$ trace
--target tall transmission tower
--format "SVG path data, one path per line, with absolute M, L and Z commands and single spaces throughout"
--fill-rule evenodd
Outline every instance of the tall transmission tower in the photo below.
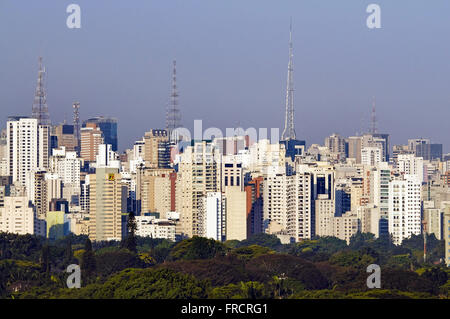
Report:
M 80 119 L 79 115 L 80 103 L 78 102 L 74 102 L 73 105 L 73 115 L 74 135 L 77 142 L 77 152 L 79 151 L 80 147 Z
M 43 125 L 50 125 L 50 118 L 46 98 L 45 83 L 46 71 L 43 65 L 42 61 L 43 61 L 42 57 L 39 57 L 39 67 L 37 84 L 35 92 L 34 100 L 32 108 L 32 117 L 38 119 L 38 124 Z
M 290 27 L 289 54 L 288 72 L 287 79 L 286 99 L 285 114 L 285 125 L 282 134 L 281 140 L 285 141 L 288 140 L 296 140 L 296 135 L 294 127 L 294 95 L 293 72 L 293 53 L 292 30 L 292 20 L 291 18 Z
M 372 108 L 371 119 L 371 123 L 370 132 L 371 134 L 375 134 L 378 132 L 377 127 L 376 109 L 376 106 L 375 97 L 373 97 Z
M 166 128 L 168 132 L 171 141 L 177 141 L 178 137 L 172 136 L 172 132 L 177 128 L 181 127 L 181 113 L 179 107 L 178 100 L 179 96 L 177 88 L 176 79 L 177 74 L 176 71 L 176 60 L 173 61 L 172 85 L 172 91 L 170 97 L 170 101 L 167 109 L 166 118 Z

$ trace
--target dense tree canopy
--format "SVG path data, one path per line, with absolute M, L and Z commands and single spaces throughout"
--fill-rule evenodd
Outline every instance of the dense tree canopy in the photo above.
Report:
M 427 239 L 427 260 L 423 261 L 423 236 L 413 236 L 398 246 L 393 245 L 389 235 L 376 238 L 370 234 L 354 234 L 348 246 L 345 241 L 332 237 L 319 237 L 284 246 L 276 236 L 264 234 L 255 235 L 244 241 L 230 241 L 223 243 L 210 239 L 195 237 L 175 243 L 161 239 L 135 237 L 136 247 L 127 248 L 118 241 L 91 242 L 86 236 L 69 236 L 55 241 L 29 235 L 0 234 L 0 298 L 223 298 L 227 299 L 244 298 L 252 299 L 271 298 L 448 298 L 450 289 L 450 269 L 441 263 L 444 252 L 443 242 L 430 235 Z M 82 289 L 68 289 L 66 285 L 66 267 L 72 263 L 79 264 L 82 272 Z M 378 264 L 381 268 L 381 289 L 369 289 L 366 284 L 368 274 L 366 270 L 369 264 Z

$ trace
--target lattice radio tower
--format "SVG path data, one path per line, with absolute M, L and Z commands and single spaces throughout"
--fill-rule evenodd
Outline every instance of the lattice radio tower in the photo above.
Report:
M 80 149 L 80 119 L 79 115 L 80 103 L 78 102 L 74 102 L 73 105 L 73 117 L 74 135 L 77 142 L 77 153 Z
M 176 79 L 176 60 L 173 61 L 172 85 L 172 91 L 170 97 L 170 101 L 167 109 L 166 118 L 166 128 L 168 132 L 171 142 L 177 142 L 179 136 L 173 136 L 172 132 L 177 128 L 181 127 L 181 113 L 179 109 L 179 105 L 178 100 L 179 96 L 177 88 Z
M 376 110 L 376 104 L 375 97 L 373 97 L 372 107 L 371 120 L 370 134 L 374 134 L 378 133 L 377 125 Z
M 43 68 L 42 57 L 39 57 L 39 67 L 37 84 L 32 109 L 32 117 L 38 119 L 38 124 L 43 125 L 50 125 L 50 118 L 46 98 L 45 81 L 46 75 L 46 71 L 44 66 Z
M 292 30 L 292 20 L 291 18 L 290 27 L 289 55 L 288 71 L 287 80 L 286 98 L 285 115 L 285 125 L 282 134 L 281 140 L 285 141 L 288 140 L 296 140 L 296 135 L 294 125 L 294 94 L 293 71 L 293 53 Z

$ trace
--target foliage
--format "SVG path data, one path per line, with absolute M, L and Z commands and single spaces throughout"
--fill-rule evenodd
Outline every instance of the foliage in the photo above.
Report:
M 277 250 L 279 251 L 283 249 L 283 245 L 281 243 L 280 239 L 274 235 L 264 234 L 266 233 L 258 233 L 260 234 L 255 234 L 251 236 L 247 239 L 240 242 L 236 244 L 236 248 L 249 246 L 254 245 L 262 246 L 265 247 L 269 248 L 273 250 Z
M 185 299 L 206 298 L 209 290 L 209 284 L 205 281 L 198 280 L 192 276 L 175 272 L 167 269 L 161 269 L 157 270 L 149 269 L 126 269 L 112 276 L 104 284 L 95 283 L 79 289 L 58 289 L 51 291 L 45 291 L 44 295 L 39 289 L 22 294 L 17 294 L 16 298 L 39 298 L 43 296 L 46 298 L 95 299 Z
M 450 289 L 450 269 L 439 261 L 444 253 L 444 241 L 439 241 L 432 235 L 427 237 L 427 262 L 423 262 L 423 236 L 414 236 L 404 241 L 402 245 L 393 245 L 391 236 L 385 235 L 375 238 L 370 234 L 357 233 L 351 238 L 349 246 L 345 241 L 332 237 L 319 237 L 284 246 L 275 235 L 257 234 L 244 241 L 230 241 L 223 243 L 210 239 L 195 237 L 176 243 L 163 239 L 136 237 L 136 251 L 124 248 L 118 241 L 91 242 L 86 236 L 69 236 L 57 240 L 49 241 L 41 237 L 0 233 L 0 298 L 222 298 L 226 299 L 273 298 L 339 298 L 372 299 L 448 298 Z M 82 289 L 65 289 L 67 276 L 65 269 L 71 263 L 80 263 L 82 274 Z M 366 267 L 374 263 L 381 266 L 381 289 L 368 289 L 366 283 L 368 275 Z
M 223 244 L 212 239 L 208 239 L 201 237 L 194 236 L 194 237 L 182 241 L 175 246 L 172 250 L 169 256 L 170 256 L 172 260 L 185 259 L 185 260 L 202 259 L 207 259 L 212 258 L 218 255 L 224 255 L 226 252 L 226 248 Z

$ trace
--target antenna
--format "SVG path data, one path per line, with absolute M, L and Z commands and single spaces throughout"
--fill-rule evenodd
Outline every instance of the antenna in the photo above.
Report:
M 39 67 L 37 83 L 34 99 L 32 107 L 32 117 L 38 119 L 38 125 L 50 125 L 50 119 L 48 111 L 48 108 L 46 100 L 45 81 L 46 70 L 43 66 L 43 61 L 42 57 L 39 57 Z
M 172 85 L 172 92 L 170 96 L 170 102 L 168 106 L 166 117 L 166 127 L 169 137 L 172 142 L 177 142 L 178 137 L 172 136 L 172 132 L 177 128 L 181 127 L 181 113 L 178 106 L 178 100 L 179 96 L 177 88 L 176 79 L 177 74 L 176 71 L 176 60 L 173 61 Z
M 293 52 L 292 29 L 292 17 L 290 23 L 290 29 L 289 52 L 288 74 L 287 77 L 286 100 L 285 111 L 285 124 L 281 139 L 284 141 L 294 139 L 296 139 L 296 135 L 294 127 L 294 94 L 293 71 Z
M 74 135 L 77 142 L 77 150 L 76 150 L 79 154 L 80 146 L 80 119 L 79 115 L 80 103 L 78 102 L 74 102 L 73 105 L 73 115 Z
M 376 109 L 376 106 L 375 97 L 373 97 L 372 107 L 371 122 L 370 132 L 371 134 L 375 134 L 378 132 L 377 127 Z

